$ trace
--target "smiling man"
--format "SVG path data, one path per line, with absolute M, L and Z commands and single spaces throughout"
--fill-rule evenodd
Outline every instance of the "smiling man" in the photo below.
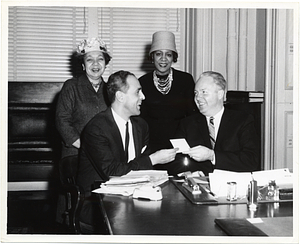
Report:
M 107 93 L 111 106 L 106 110 L 98 114 L 92 118 L 83 131 L 81 138 L 82 143 L 79 158 L 79 164 L 77 182 L 78 185 L 82 186 L 85 192 L 85 199 L 80 216 L 80 220 L 81 228 L 90 233 L 104 233 L 101 230 L 101 215 L 99 212 L 98 199 L 90 193 L 95 180 L 108 180 L 110 176 L 119 176 L 124 175 L 133 170 L 140 170 L 153 169 L 153 165 L 160 164 L 165 164 L 174 160 L 177 149 L 163 149 L 149 155 L 148 142 L 149 144 L 149 131 L 147 123 L 139 116 L 142 102 L 145 98 L 139 82 L 133 73 L 125 71 L 118 71 L 110 76 L 107 83 Z
M 147 149 L 149 137 L 148 125 L 143 119 L 139 117 L 141 104 L 145 97 L 139 82 L 133 73 L 125 71 L 118 71 L 110 76 L 107 83 L 107 94 L 111 105 L 107 110 L 96 115 L 86 126 L 82 134 L 82 145 L 80 153 L 78 176 L 77 180 L 79 185 L 83 186 L 87 196 L 90 195 L 91 187 L 95 180 L 108 180 L 110 176 L 120 176 L 126 174 L 131 170 L 148 169 L 152 169 L 152 166 L 158 164 L 164 164 L 174 160 L 176 153 L 176 149 L 163 149 L 149 155 L 149 149 Z M 126 140 L 127 130 L 128 135 Z
M 190 171 L 202 170 L 206 175 L 216 169 L 214 168 L 239 172 L 249 172 L 257 170 L 259 162 L 259 146 L 258 137 L 254 125 L 254 120 L 252 116 L 243 112 L 226 109 L 223 105 L 226 93 L 226 82 L 223 76 L 216 72 L 208 71 L 201 74 L 195 85 L 195 95 L 194 99 L 200 113 L 187 117 L 181 121 L 180 128 L 177 134 L 176 138 L 185 138 L 190 146 L 190 150 L 182 153 L 189 155 L 191 159 L 188 166 Z M 181 171 L 181 167 L 174 162 L 174 171 Z

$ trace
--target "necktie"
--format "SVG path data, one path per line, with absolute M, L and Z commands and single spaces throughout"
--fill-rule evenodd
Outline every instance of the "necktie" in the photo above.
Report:
M 128 125 L 128 121 L 126 124 L 125 139 L 125 159 L 127 163 L 128 160 L 128 154 L 129 140 L 129 136 Z
M 212 149 L 214 149 L 215 143 L 215 132 L 214 121 L 214 117 L 210 117 L 209 122 L 209 134 L 212 147 Z

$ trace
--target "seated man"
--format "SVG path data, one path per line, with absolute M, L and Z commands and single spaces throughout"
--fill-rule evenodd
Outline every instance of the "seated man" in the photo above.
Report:
M 119 71 L 110 76 L 107 83 L 107 94 L 111 105 L 107 110 L 96 115 L 86 126 L 81 136 L 82 144 L 79 159 L 79 163 L 77 183 L 84 188 L 86 198 L 90 197 L 93 184 L 95 180 L 108 180 L 110 176 L 120 176 L 126 174 L 132 170 L 138 170 L 153 169 L 153 165 L 171 162 L 175 158 L 177 149 L 164 149 L 149 155 L 150 148 L 147 148 L 149 139 L 148 125 L 143 119 L 139 117 L 141 104 L 145 98 L 138 80 L 132 73 L 125 71 Z M 82 222 L 89 224 L 94 224 L 86 217 L 94 215 L 85 213 L 85 210 L 90 211 L 87 207 L 83 206 L 81 217 Z
M 226 82 L 222 75 L 216 72 L 209 71 L 203 73 L 197 81 L 195 85 L 195 101 L 200 113 L 188 117 L 182 120 L 177 134 L 175 138 L 185 138 L 191 148 L 183 154 L 188 154 L 189 160 L 189 165 L 184 167 L 177 156 L 175 161 L 167 166 L 170 174 L 175 174 L 184 171 L 203 171 L 206 175 L 215 169 L 219 169 L 240 172 L 249 172 L 257 170 L 259 163 L 259 143 L 256 131 L 254 125 L 254 120 L 252 116 L 243 112 L 226 109 L 223 105 L 226 91 Z

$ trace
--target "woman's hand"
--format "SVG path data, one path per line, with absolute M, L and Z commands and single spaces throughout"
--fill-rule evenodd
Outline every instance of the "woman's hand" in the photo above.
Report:
M 165 164 L 170 162 L 174 160 L 176 155 L 176 153 L 178 150 L 178 148 L 174 148 L 176 149 L 163 149 L 158 151 L 154 153 L 149 156 L 151 160 L 152 164 L 152 165 L 161 164 Z

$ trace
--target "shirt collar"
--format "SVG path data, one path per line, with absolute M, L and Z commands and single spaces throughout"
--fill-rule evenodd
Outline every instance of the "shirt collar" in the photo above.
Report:
M 215 122 L 216 121 L 220 121 L 224 112 L 224 105 L 221 110 L 216 114 L 213 116 L 206 116 L 207 121 L 209 121 L 210 117 L 214 117 Z
M 213 117 L 218 120 L 220 120 L 224 112 L 224 107 L 222 107 L 222 109 L 214 116 Z
M 122 128 L 126 125 L 127 121 L 126 121 L 120 116 L 115 112 L 113 108 L 111 108 L 113 117 L 114 117 L 114 119 L 116 122 L 119 128 L 121 127 Z

